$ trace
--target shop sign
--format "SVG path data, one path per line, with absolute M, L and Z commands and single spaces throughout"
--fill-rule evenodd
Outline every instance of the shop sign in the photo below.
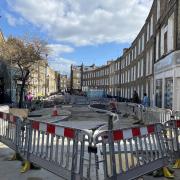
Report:
M 171 68 L 174 63 L 174 65 L 176 64 L 180 64 L 180 51 L 176 51 L 168 55 L 164 58 L 155 64 L 155 68 L 154 69 L 155 73 L 159 72 L 168 68 Z
M 168 68 L 172 66 L 173 62 L 173 56 L 174 58 L 173 54 L 171 54 L 169 55 L 155 64 L 155 70 L 154 68 L 155 72 L 156 73 L 163 70 Z

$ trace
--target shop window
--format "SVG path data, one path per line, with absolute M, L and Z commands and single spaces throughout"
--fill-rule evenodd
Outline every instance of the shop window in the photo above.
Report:
M 156 106 L 161 108 L 162 106 L 162 79 L 158 79 L 157 81 L 156 79 L 156 86 L 155 99 L 156 97 L 155 101 L 156 99 Z
M 173 95 L 173 79 L 171 78 L 167 78 L 169 79 L 165 79 L 165 93 L 164 96 L 165 94 L 164 100 L 165 98 L 165 108 L 172 109 Z

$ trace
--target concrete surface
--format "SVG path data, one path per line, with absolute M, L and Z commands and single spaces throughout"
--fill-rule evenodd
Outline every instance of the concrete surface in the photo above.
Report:
M 0 144 L 0 180 L 63 180 L 63 179 L 43 169 L 39 170 L 31 170 L 25 173 L 20 173 L 21 163 L 20 161 L 9 161 L 9 160 L 13 155 L 14 151 L 9 148 L 1 143 Z

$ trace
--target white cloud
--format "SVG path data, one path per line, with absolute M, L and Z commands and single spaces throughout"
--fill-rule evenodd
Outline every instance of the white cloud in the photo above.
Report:
M 70 53 L 74 51 L 75 50 L 71 47 L 66 45 L 58 44 L 48 44 L 48 48 L 50 49 L 50 55 L 53 56 L 58 56 L 62 54 L 63 53 Z
M 60 71 L 61 74 L 65 74 L 70 75 L 70 68 L 71 64 L 76 64 L 76 63 L 75 61 L 63 58 L 56 57 L 56 58 L 49 60 L 49 64 L 54 70 L 59 71 Z
M 105 43 L 108 42 L 116 42 L 120 43 L 125 42 L 131 42 L 139 31 L 144 23 L 149 11 L 152 0 L 86 0 L 37 0 L 30 0 L 26 1 L 20 0 L 7 0 L 11 9 L 20 14 L 23 18 L 45 31 L 48 32 L 49 36 L 61 42 L 69 42 L 79 46 L 85 45 Z
M 70 68 L 71 64 L 76 64 L 76 62 L 72 60 L 66 59 L 61 57 L 62 54 L 67 53 L 73 52 L 75 50 L 71 47 L 66 45 L 58 44 L 49 44 L 48 47 L 50 48 L 50 52 L 48 56 L 49 62 L 49 64 L 54 70 L 59 71 L 63 74 L 65 74 L 69 75 L 70 73 Z
M 9 13 L 5 12 L 5 16 L 9 25 L 12 26 L 20 25 L 24 24 L 24 20 L 22 18 L 18 18 L 18 19 L 13 16 Z

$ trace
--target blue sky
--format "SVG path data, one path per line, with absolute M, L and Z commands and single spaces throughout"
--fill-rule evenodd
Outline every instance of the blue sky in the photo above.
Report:
M 129 46 L 140 30 L 145 21 L 151 6 L 152 0 L 105 0 L 37 0 L 30 0 L 26 1 L 22 0 L 0 0 L 0 14 L 2 17 L 0 20 L 0 27 L 3 32 L 5 37 L 12 35 L 22 37 L 26 34 L 33 36 L 37 36 L 48 42 L 49 46 L 52 50 L 48 57 L 50 66 L 54 69 L 63 73 L 68 74 L 70 69 L 70 64 L 81 64 L 82 62 L 86 65 L 90 65 L 94 63 L 99 66 L 105 64 L 107 60 L 111 60 L 121 56 L 123 48 L 129 47 Z

